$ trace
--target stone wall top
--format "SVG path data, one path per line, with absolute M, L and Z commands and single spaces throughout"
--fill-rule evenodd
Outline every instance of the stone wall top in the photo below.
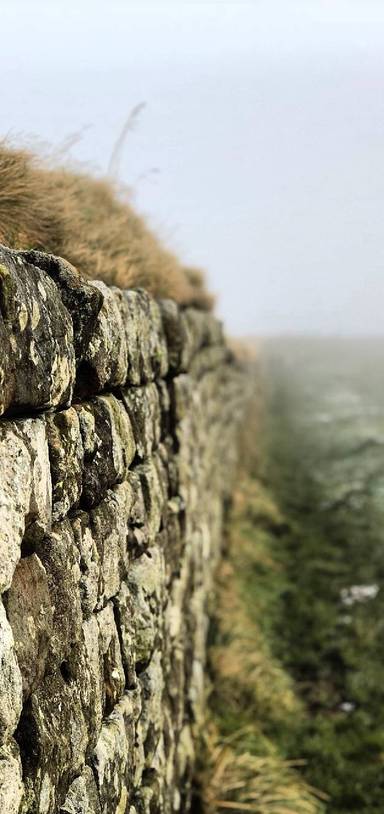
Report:
M 196 354 L 203 348 L 219 348 L 226 354 L 220 322 L 211 315 L 194 308 L 181 309 L 171 300 L 156 301 L 143 289 L 120 290 L 98 281 L 89 281 L 82 278 L 75 268 L 61 258 L 35 251 L 15 251 L 0 245 L 0 344 L 3 350 L 0 359 L 0 415 L 17 415 L 66 407 L 76 400 L 126 385 L 140 385 L 188 370 Z

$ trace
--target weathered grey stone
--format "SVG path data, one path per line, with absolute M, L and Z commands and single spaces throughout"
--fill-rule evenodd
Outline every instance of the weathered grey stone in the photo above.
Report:
M 31 488 L 29 512 L 26 518 L 25 536 L 28 540 L 41 539 L 42 535 L 50 528 L 52 512 L 52 491 L 46 432 L 44 419 L 36 419 L 13 422 L 13 426 L 23 437 L 30 453 L 31 467 Z
M 6 616 L 4 606 L 0 602 L 0 662 L 1 666 L 0 677 L 0 743 L 4 743 L 7 738 L 12 735 L 17 725 L 21 711 L 22 705 L 22 679 L 15 652 L 12 630 Z
M 161 427 L 160 406 L 158 389 L 153 382 L 143 387 L 136 387 L 126 388 L 122 390 L 122 397 L 129 416 L 133 431 L 136 447 L 136 452 L 139 458 L 143 459 L 150 456 L 154 448 L 159 445 L 161 433 Z
M 53 519 L 58 520 L 63 519 L 70 509 L 78 505 L 82 491 L 83 449 L 78 412 L 73 407 L 66 410 L 48 415 L 46 420 L 53 493 L 52 498 L 53 504 Z
M 35 553 L 20 560 L 16 568 L 11 586 L 5 597 L 6 610 L 13 634 L 18 664 L 21 672 L 23 688 L 23 696 L 25 700 L 39 684 L 44 675 L 52 630 L 53 616 L 47 576 L 45 568 Z
M 101 579 L 100 560 L 98 549 L 90 527 L 90 520 L 89 515 L 85 512 L 78 512 L 74 518 L 70 520 L 75 544 L 79 552 L 80 558 L 79 562 L 80 570 L 80 592 L 81 604 L 84 617 L 88 618 L 95 609 L 99 596 Z
M 125 334 L 128 351 L 128 375 L 127 380 L 133 385 L 139 385 L 142 381 L 141 356 L 140 352 L 139 337 L 140 330 L 143 330 L 143 325 L 140 323 L 142 316 L 139 309 L 139 296 L 135 290 L 129 290 L 119 291 L 115 289 L 121 315 L 125 330 Z
M 55 283 L 59 290 L 62 301 L 71 317 L 73 325 L 73 341 L 77 364 L 81 362 L 95 327 L 98 314 L 102 305 L 103 299 L 102 293 L 94 286 L 87 282 L 77 270 L 71 264 L 59 257 L 34 250 L 19 252 L 20 256 L 28 262 L 44 271 Z
M 230 491 L 235 459 L 235 432 L 242 410 L 242 380 L 227 353 L 218 321 L 196 309 L 182 309 L 168 301 L 158 304 L 142 289 L 123 292 L 85 281 L 61 259 L 27 253 L 19 263 L 11 252 L 11 278 L 23 293 L 25 262 L 33 260 L 31 275 L 37 299 L 47 297 L 44 319 L 48 318 L 52 298 L 77 333 L 71 340 L 79 372 L 75 397 L 85 394 L 89 400 L 67 406 L 64 393 L 38 405 L 35 389 L 25 408 L 66 407 L 38 418 L 0 422 L 0 449 L 4 473 L 0 479 L 0 584 L 9 617 L 0 622 L 3 672 L 0 677 L 0 732 L 5 742 L 0 751 L 0 782 L 5 777 L 5 793 L 0 784 L 0 801 L 14 814 L 170 814 L 188 809 L 194 757 L 193 728 L 201 724 L 207 623 L 206 604 L 222 542 L 223 501 Z M 7 293 L 8 323 L 18 321 L 16 350 L 42 318 L 29 298 L 30 311 L 12 305 Z M 16 736 L 21 751 L 25 791 L 19 812 L 22 789 L 17 749 L 10 739 L 17 725 Z M 5 392 L 9 409 L 19 409 L 14 403 L 12 387 Z M 19 369 L 10 367 L 11 381 L 18 381 Z M 63 348 L 63 331 L 57 338 L 59 350 Z M 23 684 L 25 702 L 19 722 Z M 0 321 L 0 342 L 6 325 Z
M 113 600 L 116 622 L 120 641 L 122 661 L 125 673 L 125 681 L 127 688 L 131 688 L 135 686 L 136 682 L 135 663 L 135 630 L 134 607 L 133 596 L 127 582 L 123 580 L 118 593 Z
M 21 254 L 0 246 L 0 340 L 2 351 L 0 366 L 0 414 L 10 410 L 41 409 L 68 403 L 72 394 L 75 372 L 75 360 L 72 322 L 53 281 L 42 271 L 25 260 Z
M 118 300 L 113 290 L 109 288 L 101 281 L 93 281 L 88 284 L 102 294 L 102 304 L 97 316 L 92 334 L 82 355 L 82 362 L 79 368 L 76 386 L 76 390 L 79 395 L 84 396 L 100 392 L 107 386 L 111 388 L 125 383 L 128 371 L 128 357 L 125 328 L 122 319 Z
M 24 706 L 18 733 L 18 738 L 23 763 L 27 805 L 26 811 L 42 814 L 55 814 L 64 800 L 69 784 L 75 775 L 82 773 L 88 741 L 88 726 L 84 715 L 79 682 L 73 681 L 70 675 L 64 670 L 47 673 L 43 681 Z
M 178 426 L 182 420 L 188 413 L 192 398 L 193 390 L 193 382 L 191 378 L 188 374 L 181 374 L 172 381 L 170 389 L 171 404 L 175 422 L 175 432 L 178 433 Z
M 189 370 L 190 374 L 199 379 L 206 371 L 215 370 L 221 365 L 228 361 L 230 352 L 226 346 L 222 346 L 218 346 L 206 347 L 197 354 L 191 362 Z
M 19 814 L 20 808 L 24 794 L 24 790 L 22 780 L 22 768 L 17 744 L 12 739 L 0 748 L 0 811 L 6 814 Z
M 110 601 L 104 609 L 97 614 L 97 621 L 99 626 L 100 636 L 100 645 L 103 658 L 104 668 L 104 683 L 106 695 L 106 709 L 109 713 L 118 700 L 123 694 L 125 686 L 125 675 L 122 662 L 119 638 L 114 615 L 113 605 Z
M 53 629 L 50 641 L 50 659 L 60 663 L 67 658 L 73 645 L 82 639 L 82 616 L 80 594 L 80 555 L 74 540 L 72 529 L 68 519 L 54 526 L 49 536 L 45 537 L 36 547 L 37 553 L 46 571 L 53 612 Z
M 129 317 L 126 322 L 126 333 L 129 350 L 129 362 L 128 379 L 130 383 L 135 385 L 151 381 L 158 376 L 165 376 L 168 369 L 168 351 L 159 306 L 144 289 L 137 289 L 122 292 L 128 307 Z
M 149 539 L 153 539 L 160 529 L 163 511 L 165 510 L 167 495 L 165 489 L 165 485 L 162 479 L 158 464 L 158 460 L 154 456 L 135 468 L 135 471 L 139 476 L 143 493 L 144 501 L 146 512 L 146 520 L 149 537 Z
M 167 382 L 163 380 L 158 380 L 156 383 L 159 397 L 160 415 L 160 420 L 161 424 L 160 431 L 160 438 L 163 439 L 170 436 L 171 430 L 171 403 L 170 394 Z
M 24 439 L 16 432 L 11 424 L 0 425 L 0 452 L 2 464 L 2 476 L 0 484 L 0 590 L 3 591 L 10 586 L 15 566 L 20 556 L 20 546 L 24 534 L 26 518 L 29 512 L 32 485 L 31 468 L 31 456 Z
M 101 814 L 100 806 L 97 788 L 91 768 L 87 766 L 83 769 L 83 773 L 72 782 L 69 788 L 67 796 L 64 803 L 60 809 L 60 814 Z
M 135 443 L 131 424 L 127 413 L 121 402 L 113 395 L 98 397 L 77 407 L 84 451 L 84 462 L 82 496 L 82 503 L 87 508 L 97 505 L 107 490 L 124 479 L 135 454 Z
M 166 527 L 161 534 L 164 535 L 161 539 L 162 544 L 161 546 L 164 553 L 166 574 L 166 584 L 169 585 L 174 575 L 180 571 L 180 564 L 182 560 L 185 543 L 185 530 L 184 526 L 185 516 L 185 505 L 180 497 L 174 497 L 168 501 L 167 508 L 167 522 Z
M 104 669 L 104 662 L 103 643 L 97 616 L 95 613 L 89 619 L 84 621 L 82 629 L 83 641 L 79 647 L 73 649 L 69 663 L 69 673 L 74 681 L 76 681 L 80 691 L 80 695 L 84 716 L 87 723 L 89 743 L 87 748 L 94 748 L 100 732 L 106 703 L 106 691 Z
M 165 299 L 159 301 L 159 305 L 168 349 L 168 356 L 170 368 L 175 372 L 180 372 L 181 368 L 183 350 L 186 340 L 186 330 L 185 325 L 181 317 L 181 313 L 179 307 L 173 300 Z
M 33 539 L 39 536 L 49 528 L 51 520 L 51 481 L 44 419 L 37 418 L 0 423 L 0 450 L 1 468 L 0 493 L 0 593 L 10 586 L 15 566 L 20 556 L 20 546 L 24 536 Z
M 164 562 L 162 552 L 154 546 L 143 553 L 142 556 L 132 562 L 127 575 L 127 586 L 132 597 L 133 613 L 134 639 L 136 670 L 144 669 L 149 663 L 157 641 L 161 635 L 159 619 L 164 587 Z
M 105 497 L 97 507 L 90 512 L 90 528 L 97 547 L 100 568 L 99 573 L 98 608 L 102 607 L 106 601 L 116 595 L 120 587 L 121 579 L 128 569 L 129 555 L 127 542 L 128 536 L 128 523 L 133 502 L 133 493 L 129 482 L 125 482 L 108 491 Z
M 135 468 L 129 472 L 128 471 L 127 480 L 131 487 L 133 495 L 133 502 L 130 517 L 130 524 L 134 526 L 143 527 L 146 525 L 146 510 L 144 500 L 144 495 L 139 472 Z
M 129 795 L 132 790 L 132 779 L 134 775 L 133 761 L 135 753 L 136 722 L 140 712 L 140 695 L 138 690 L 131 690 L 125 694 L 105 721 L 98 741 L 92 757 L 100 799 L 102 814 L 124 814 L 128 806 Z
M 154 378 L 163 378 L 167 375 L 169 363 L 168 358 L 168 351 L 165 332 L 160 307 L 158 303 L 152 298 L 150 298 L 149 305 L 150 327 L 149 339 L 150 357 Z
M 149 664 L 145 671 L 141 673 L 139 677 L 142 695 L 142 711 L 139 723 L 139 729 L 144 744 L 145 762 L 145 766 L 149 769 L 160 760 L 160 764 L 164 762 L 163 721 L 163 704 L 164 678 L 161 661 L 161 655 L 160 651 L 155 651 Z

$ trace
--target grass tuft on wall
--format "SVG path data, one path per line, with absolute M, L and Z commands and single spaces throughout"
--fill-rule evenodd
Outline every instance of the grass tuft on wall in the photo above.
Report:
M 155 296 L 174 298 L 177 302 L 208 309 L 212 306 L 212 297 L 206 290 L 203 276 L 199 270 L 183 267 L 176 257 L 165 249 L 115 185 L 109 180 L 95 178 L 85 173 L 72 171 L 64 167 L 51 168 L 29 150 L 15 149 L 4 140 L 0 144 L 0 243 L 16 249 L 36 249 L 63 257 L 88 278 L 96 278 L 123 288 L 143 286 Z

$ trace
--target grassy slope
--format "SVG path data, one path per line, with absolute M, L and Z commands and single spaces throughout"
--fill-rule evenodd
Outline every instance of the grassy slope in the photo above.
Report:
M 289 522 L 280 544 L 280 558 L 286 579 L 286 586 L 280 597 L 275 640 L 275 652 L 294 679 L 306 712 L 296 723 L 289 748 L 293 754 L 299 744 L 307 765 L 304 771 L 309 780 L 327 791 L 331 798 L 329 809 L 333 814 L 370 813 L 384 811 L 384 692 L 382 682 L 382 667 L 384 659 L 384 598 L 380 592 L 375 601 L 345 608 L 340 601 L 340 592 L 345 585 L 381 583 L 384 577 L 383 521 L 381 508 L 382 474 L 381 449 L 355 438 L 353 424 L 350 437 L 342 423 L 327 426 L 326 435 L 316 436 L 316 425 L 310 421 L 312 407 L 308 401 L 303 405 L 301 386 L 284 379 L 280 371 L 279 382 L 270 399 L 268 480 Z M 313 388 L 316 409 L 320 410 L 321 387 L 307 369 L 303 371 L 305 383 Z M 345 702 L 352 703 L 352 710 L 343 710 Z M 340 501 L 339 495 L 345 493 L 348 497 Z M 372 430 L 367 430 L 367 437 L 371 438 Z
M 249 436 L 254 431 L 259 439 L 259 411 L 255 403 L 248 418 L 243 453 L 243 473 L 235 495 L 230 519 L 227 551 L 218 575 L 218 590 L 211 633 L 210 664 L 212 687 L 210 698 L 210 723 L 203 750 L 200 777 L 200 794 L 206 814 L 215 814 L 226 810 L 254 812 L 258 814 L 318 814 L 324 810 L 320 797 L 300 775 L 300 752 L 295 756 L 298 760 L 287 759 L 292 730 L 304 712 L 289 676 L 273 653 L 280 593 L 286 585 L 285 574 L 277 558 L 278 542 L 286 525 L 273 500 L 260 483 L 255 459 L 256 445 L 249 446 Z
M 384 656 L 384 594 L 381 590 L 374 601 L 344 607 L 339 594 L 345 585 L 384 583 L 383 511 L 384 473 L 382 462 L 383 382 L 378 382 L 377 368 L 369 370 L 373 349 L 367 347 L 358 358 L 358 348 L 343 349 L 341 358 L 309 348 L 308 358 L 294 356 L 292 365 L 269 371 L 270 384 L 266 415 L 262 421 L 257 407 L 246 422 L 242 455 L 243 470 L 230 518 L 227 555 L 221 568 L 210 655 L 212 685 L 210 708 L 212 733 L 204 752 L 203 797 L 207 814 L 220 811 L 291 812 L 327 810 L 331 814 L 373 814 L 384 811 L 384 691 L 382 679 Z M 349 388 L 362 394 L 360 403 L 349 399 Z M 318 800 L 309 789 L 321 789 L 328 799 Z M 292 773 L 284 761 L 303 760 Z M 326 403 L 329 413 L 326 423 L 321 422 Z M 256 458 L 263 440 L 265 454 Z M 337 395 L 345 392 L 346 406 Z

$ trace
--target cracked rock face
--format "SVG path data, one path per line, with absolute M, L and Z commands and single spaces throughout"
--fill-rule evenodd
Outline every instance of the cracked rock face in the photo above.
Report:
M 0 747 L 0 811 L 10 814 L 18 814 L 24 795 L 24 789 L 22 779 L 22 767 L 17 745 L 12 739 L 4 745 Z
M 31 540 L 41 537 L 50 526 L 52 509 L 52 496 L 48 449 L 44 418 L 34 420 L 30 419 L 0 423 L 0 454 L 1 466 L 0 489 L 0 592 L 7 590 L 10 586 L 15 567 L 20 557 L 21 545 L 24 538 Z
M 75 361 L 72 322 L 54 283 L 41 270 L 27 262 L 20 254 L 0 247 L 0 338 L 2 350 L 0 366 L 0 415 L 11 408 L 15 411 L 37 408 L 42 409 L 69 403 L 72 394 L 75 374 Z
M 33 251 L 16 252 L 0 247 L 0 644 L 0 813 L 23 814 L 170 814 L 188 811 L 195 754 L 195 736 L 203 715 L 205 646 L 207 629 L 206 606 L 221 548 L 224 504 L 230 492 L 236 457 L 236 431 L 243 412 L 243 374 L 230 361 L 219 323 L 212 316 L 165 300 L 157 304 L 143 289 L 123 291 L 84 279 L 64 260 Z
M 55 520 L 63 519 L 71 508 L 78 506 L 82 492 L 82 481 L 84 453 L 78 413 L 73 407 L 69 409 L 47 415 L 46 424 L 53 492 L 52 499 L 52 513 Z
M 15 651 L 22 678 L 24 701 L 35 690 L 44 677 L 49 649 L 49 643 L 53 633 L 53 614 L 46 570 L 36 553 L 20 560 L 16 568 L 11 587 L 6 596 L 6 611 L 13 632 Z
M 0 662 L 1 666 L 0 679 L 0 741 L 3 745 L 15 730 L 19 719 L 22 707 L 22 679 L 19 665 L 16 656 L 13 632 L 8 620 L 6 614 L 3 604 L 0 604 Z

